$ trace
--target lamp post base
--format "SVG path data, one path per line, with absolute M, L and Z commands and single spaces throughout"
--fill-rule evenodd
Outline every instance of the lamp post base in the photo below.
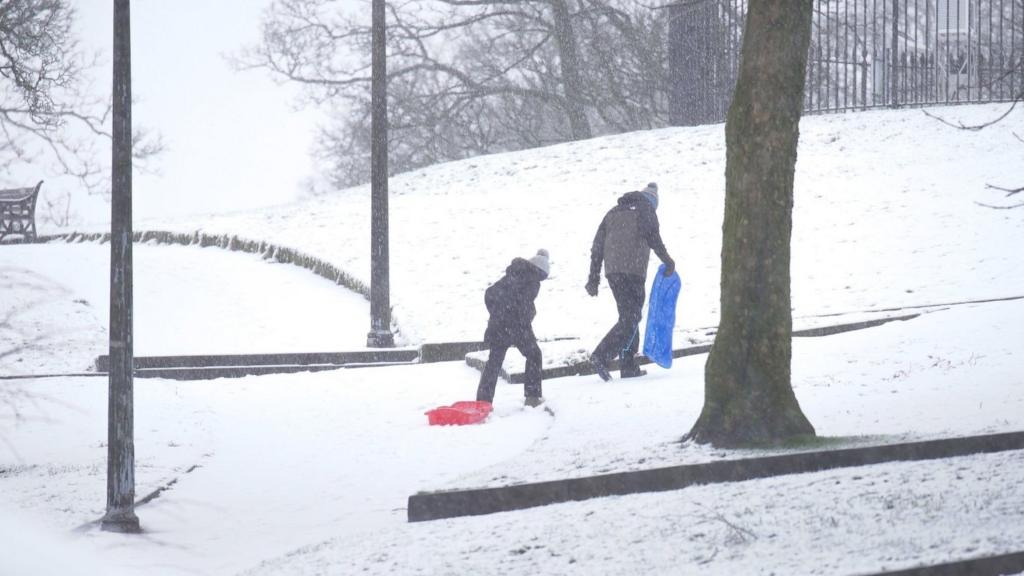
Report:
M 127 510 L 118 512 L 108 513 L 101 521 L 101 530 L 109 532 L 132 534 L 142 533 L 139 521 L 133 510 Z
M 395 347 L 393 334 L 388 330 L 371 330 L 367 336 L 367 347 L 372 348 L 391 348 Z

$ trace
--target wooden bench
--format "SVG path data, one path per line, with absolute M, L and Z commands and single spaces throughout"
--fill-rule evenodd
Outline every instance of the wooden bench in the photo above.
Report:
M 10 234 L 18 234 L 31 243 L 36 239 L 35 212 L 37 199 L 43 180 L 33 187 L 6 189 L 0 189 L 0 241 Z

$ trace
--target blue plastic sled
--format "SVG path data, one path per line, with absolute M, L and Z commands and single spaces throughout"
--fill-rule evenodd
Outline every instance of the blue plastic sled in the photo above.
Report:
M 680 276 L 675 271 L 670 277 L 665 277 L 663 273 L 665 267 L 663 263 L 659 268 L 651 287 L 643 348 L 643 354 L 664 368 L 670 368 L 672 364 L 672 337 L 675 321 L 676 304 L 681 285 Z

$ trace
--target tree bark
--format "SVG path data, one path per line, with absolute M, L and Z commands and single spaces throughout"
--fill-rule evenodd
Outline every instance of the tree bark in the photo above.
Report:
M 569 122 L 573 140 L 591 139 L 592 132 L 584 107 L 583 88 L 580 73 L 577 41 L 571 20 L 568 6 L 564 0 L 551 0 L 556 41 L 558 46 L 562 80 Z
M 726 124 L 727 159 L 725 212 L 723 230 L 720 325 L 705 368 L 705 405 L 688 438 L 724 447 L 777 442 L 789 438 L 814 434 L 814 429 L 801 410 L 791 386 L 791 336 L 790 247 L 792 224 L 793 186 L 812 12 L 812 0 L 753 0 L 749 8 L 738 79 Z

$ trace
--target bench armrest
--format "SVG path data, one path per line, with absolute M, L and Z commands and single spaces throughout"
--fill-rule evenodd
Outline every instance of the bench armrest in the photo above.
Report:
M 0 189 L 0 202 L 17 203 L 23 202 L 37 196 L 41 187 L 42 181 L 33 187 L 6 189 Z

